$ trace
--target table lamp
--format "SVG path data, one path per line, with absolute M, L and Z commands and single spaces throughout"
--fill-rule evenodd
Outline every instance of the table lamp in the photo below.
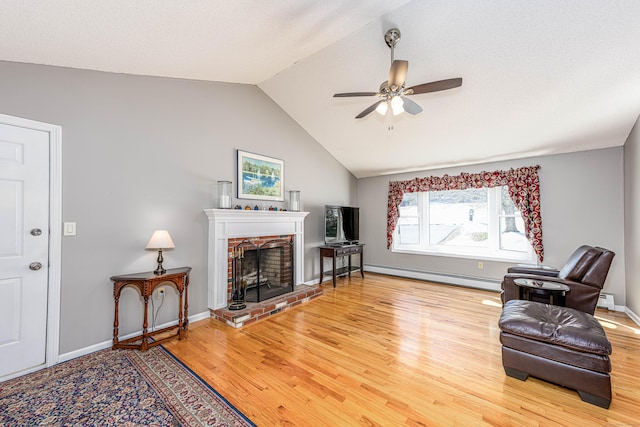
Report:
M 162 253 L 163 249 L 174 249 L 175 247 L 174 243 L 172 239 L 167 230 L 156 230 L 147 244 L 145 249 L 157 249 L 158 251 L 157 263 L 159 263 L 155 271 L 154 269 L 154 274 L 159 275 L 163 274 L 167 271 L 162 267 L 163 257 Z

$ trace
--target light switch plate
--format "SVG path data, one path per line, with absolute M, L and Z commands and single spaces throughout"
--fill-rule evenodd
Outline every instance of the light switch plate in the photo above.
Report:
M 76 223 L 74 222 L 64 222 L 63 231 L 63 235 L 66 236 L 75 236 L 76 234 Z

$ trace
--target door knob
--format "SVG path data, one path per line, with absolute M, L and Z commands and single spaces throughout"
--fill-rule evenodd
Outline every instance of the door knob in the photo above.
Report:
M 38 236 L 42 234 L 42 230 L 38 228 L 35 228 L 30 231 L 30 234 L 34 236 Z
M 29 267 L 32 270 L 37 270 L 41 269 L 42 265 L 40 262 L 34 262 L 30 264 Z

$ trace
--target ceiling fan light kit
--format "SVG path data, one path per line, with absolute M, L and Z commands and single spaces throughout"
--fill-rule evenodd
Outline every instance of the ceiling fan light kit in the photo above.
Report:
M 400 30 L 393 28 L 387 31 L 384 37 L 385 42 L 391 50 L 391 65 L 388 80 L 383 82 L 380 86 L 378 92 L 360 92 L 338 93 L 334 94 L 334 97 L 344 97 L 377 96 L 383 99 L 378 101 L 357 115 L 356 119 L 362 118 L 374 111 L 385 116 L 390 109 L 395 117 L 405 111 L 413 116 L 424 110 L 417 103 L 405 97 L 407 96 L 428 93 L 455 88 L 462 85 L 462 78 L 456 78 L 426 83 L 406 88 L 405 81 L 408 69 L 408 61 L 404 60 L 395 60 L 394 55 L 395 47 L 401 37 Z
M 391 104 L 393 115 L 395 116 L 405 111 L 403 107 L 404 103 L 403 99 L 398 96 L 396 96 L 391 99 Z
M 382 102 L 381 104 L 380 102 L 376 108 L 376 112 L 381 115 L 383 116 L 386 115 L 386 114 L 388 110 L 388 103 L 386 102 Z

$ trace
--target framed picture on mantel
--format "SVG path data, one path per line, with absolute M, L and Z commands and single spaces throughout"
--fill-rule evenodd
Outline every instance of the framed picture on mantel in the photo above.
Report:
M 281 160 L 240 150 L 237 150 L 237 197 L 240 199 L 248 199 L 278 201 L 284 201 L 284 162 Z

